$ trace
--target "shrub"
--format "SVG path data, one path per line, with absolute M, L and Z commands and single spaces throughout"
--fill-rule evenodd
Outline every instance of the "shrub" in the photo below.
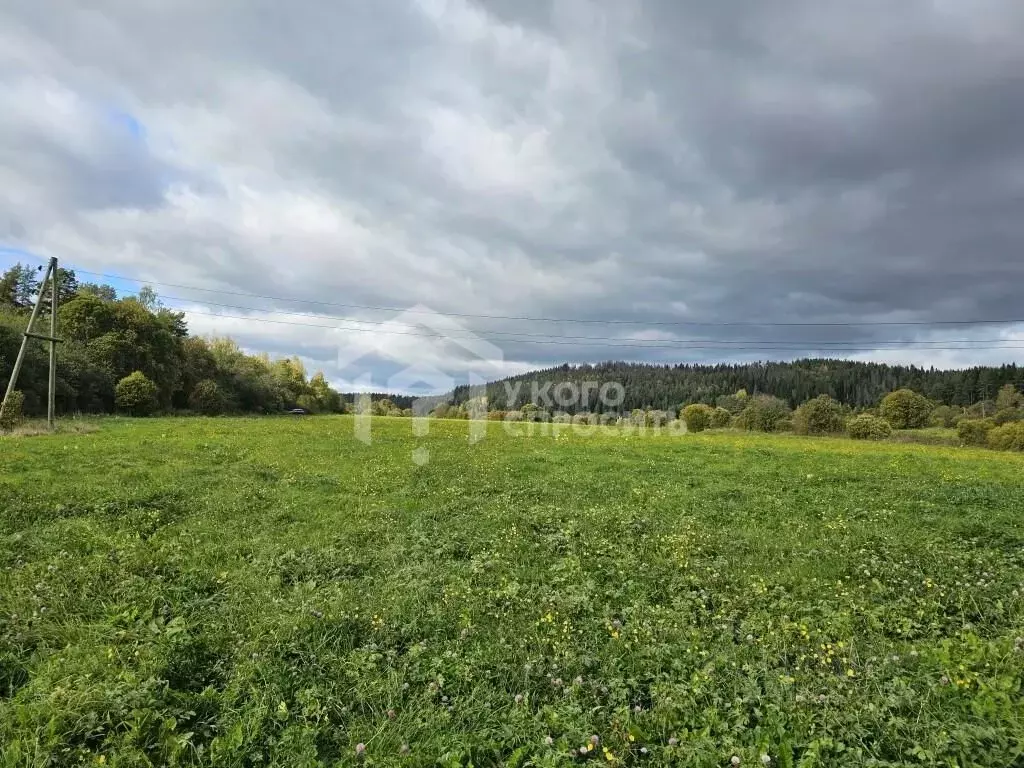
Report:
M 933 409 L 930 414 L 928 422 L 930 426 L 947 428 L 955 426 L 956 421 L 958 414 L 957 410 L 947 405 L 940 405 Z
M 523 421 L 534 422 L 548 421 L 547 413 L 534 403 L 525 403 L 520 410 Z
M 996 426 L 988 431 L 987 440 L 989 447 L 998 450 L 1011 451 L 1024 451 L 1024 422 L 1016 421 L 1000 426 Z
M 972 418 L 986 418 L 990 416 L 998 410 L 995 400 L 987 399 L 975 403 L 968 407 L 966 413 Z
M 957 426 L 957 432 L 962 444 L 975 446 L 982 445 L 986 445 L 988 441 L 988 434 L 995 426 L 994 420 L 989 419 L 962 419 Z
M 12 429 L 23 421 L 24 393 L 19 390 L 13 390 L 0 416 L 0 430 L 7 431 Z
M 663 427 L 667 425 L 671 419 L 671 413 L 661 410 L 652 410 L 647 412 L 647 426 L 656 427 Z
M 909 389 L 904 388 L 890 393 L 883 398 L 880 407 L 880 415 L 888 421 L 893 428 L 900 429 L 920 428 L 927 425 L 929 416 L 933 408 L 932 403 L 925 397 Z
M 725 428 L 730 426 L 732 422 L 732 413 L 727 409 L 723 407 L 717 407 L 710 413 L 710 428 Z
M 211 415 L 222 413 L 225 408 L 225 402 L 218 385 L 214 380 L 204 379 L 197 383 L 189 399 L 189 405 L 191 409 L 200 413 Z
M 867 414 L 862 414 L 851 418 L 847 424 L 847 432 L 851 438 L 865 440 L 880 440 L 888 438 L 892 432 L 892 427 L 888 421 L 880 417 Z
M 711 424 L 713 411 L 708 405 L 697 403 L 686 406 L 681 413 L 681 417 L 686 424 L 688 432 L 700 432 L 706 430 Z
M 1014 407 L 1002 409 L 996 412 L 993 418 L 994 423 L 999 426 L 1013 422 L 1021 421 L 1024 417 L 1024 411 Z
M 744 409 L 736 419 L 735 425 L 750 431 L 772 432 L 780 431 L 780 422 L 787 421 L 790 417 L 790 410 L 787 404 L 779 398 L 765 395 L 747 398 L 747 403 Z
M 845 423 L 843 409 L 840 403 L 827 395 L 821 395 L 804 403 L 797 408 L 793 416 L 793 429 L 797 434 L 814 435 L 835 434 L 843 431 Z
M 741 412 L 747 403 L 748 396 L 745 389 L 741 389 L 736 394 L 719 396 L 716 400 L 716 405 L 729 411 L 732 416 Z
M 320 412 L 320 404 L 312 395 L 306 394 L 300 394 L 296 400 L 295 405 L 310 414 L 315 414 Z M 381 415 L 393 415 L 392 411 Z
M 135 416 L 147 416 L 155 410 L 157 403 L 157 386 L 140 371 L 136 371 L 117 382 L 115 390 L 115 404 Z

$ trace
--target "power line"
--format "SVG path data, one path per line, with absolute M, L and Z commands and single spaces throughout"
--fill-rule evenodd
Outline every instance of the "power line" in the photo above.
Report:
M 582 341 L 655 343 L 660 342 L 678 344 L 701 343 L 713 343 L 725 345 L 740 344 L 766 344 L 783 343 L 832 346 L 867 345 L 867 341 L 847 340 L 819 340 L 725 339 L 698 338 L 694 339 L 636 339 L 521 332 L 483 331 L 464 328 L 468 336 L 457 336 L 445 333 L 445 338 L 478 338 L 484 335 L 510 337 L 509 341 L 521 341 L 518 337 Z M 157 294 L 162 299 L 170 301 L 190 302 L 197 301 L 203 305 L 240 310 L 357 323 L 361 325 L 380 326 L 390 325 L 392 322 L 361 320 L 342 316 L 320 313 L 287 311 L 268 308 L 227 304 L 205 300 L 197 300 L 164 294 Z M 925 346 L 948 344 L 1000 344 L 1017 342 L 1021 339 L 962 339 L 922 340 L 918 339 L 872 340 L 871 345 L 902 345 Z M 172 307 L 179 310 L 196 314 L 237 318 L 237 316 L 214 313 L 201 313 L 186 307 Z M 373 331 L 373 329 L 353 326 L 318 326 L 312 326 L 358 331 Z
M 210 317 L 360 332 L 382 333 L 446 339 L 481 338 L 512 343 L 577 346 L 584 342 L 591 346 L 645 349 L 710 349 L 742 351 L 831 349 L 845 352 L 897 350 L 902 347 L 939 351 L 976 350 L 1012 350 L 1024 347 L 1006 346 L 1020 340 L 1009 339 L 945 340 L 881 340 L 869 342 L 834 340 L 782 341 L 737 339 L 727 340 L 703 339 L 633 340 L 604 337 L 534 334 L 525 332 L 479 331 L 465 329 L 470 335 L 461 337 L 453 334 L 424 334 L 312 323 L 300 323 L 247 316 L 237 316 L 183 309 L 191 314 Z M 977 320 L 824 322 L 820 323 L 661 321 L 604 320 L 492 315 L 408 310 L 401 308 L 317 301 L 144 280 L 123 275 L 79 269 L 81 273 L 101 278 L 167 286 L 205 293 L 217 293 L 269 300 L 325 306 L 456 317 L 547 322 L 668 326 L 739 327 L 830 327 L 1007 324 L 1024 321 L 983 319 Z M 203 299 L 193 299 L 164 295 L 166 299 L 176 301 L 198 301 L 204 304 L 248 311 L 325 318 L 378 326 L 388 324 L 380 321 L 368 321 L 309 312 L 298 312 L 225 304 Z
M 745 347 L 725 347 L 705 340 L 700 343 L 686 345 L 658 343 L 599 343 L 590 346 L 621 348 L 690 350 L 688 349 L 725 349 L 740 351 L 784 350 L 799 351 L 815 349 L 814 344 L 793 344 L 771 343 Z M 479 338 L 488 339 L 484 336 L 474 335 L 466 337 L 453 336 L 448 334 L 426 334 L 397 331 L 384 331 L 377 329 L 363 329 L 253 317 L 229 315 L 188 310 L 189 314 L 219 318 L 268 323 L 282 325 L 321 328 L 327 330 L 340 330 L 381 334 L 411 336 L 442 339 Z M 921 348 L 921 351 L 987 350 L 1005 350 L 1024 349 L 1024 345 L 1014 346 L 938 346 Z M 515 343 L 529 343 L 545 345 L 582 346 L 577 341 L 547 340 L 511 340 L 505 339 L 500 341 L 511 341 Z M 838 347 L 834 351 L 856 352 L 882 351 L 886 349 L 875 346 L 863 346 L 861 347 Z M 899 348 L 891 348 L 893 352 Z
M 145 280 L 122 275 L 78 269 L 77 272 L 103 278 L 182 289 L 185 290 L 322 306 L 379 311 L 439 315 L 453 317 L 540 322 L 659 326 L 740 327 L 841 327 L 888 326 L 980 325 L 984 324 L 1001 325 L 1024 323 L 1022 319 L 988 319 L 909 321 L 846 321 L 812 322 L 694 321 L 688 320 L 660 321 L 613 319 L 603 320 L 596 319 L 498 315 L 451 312 L 418 311 L 405 308 L 332 302 L 208 288 L 151 280 Z

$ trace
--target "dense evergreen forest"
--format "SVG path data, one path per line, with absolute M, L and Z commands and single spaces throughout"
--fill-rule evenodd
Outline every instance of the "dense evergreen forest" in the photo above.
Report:
M 490 384 L 487 393 L 489 407 L 498 410 L 515 410 L 529 401 L 535 389 L 542 392 L 547 383 L 571 382 L 581 389 L 584 382 L 619 382 L 624 390 L 624 401 L 613 410 L 627 412 L 637 408 L 675 410 L 688 403 L 714 404 L 718 399 L 743 389 L 750 393 L 771 395 L 786 401 L 793 407 L 811 398 L 824 394 L 855 408 L 875 406 L 887 392 L 902 388 L 912 389 L 939 403 L 956 406 L 968 406 L 994 397 L 1003 384 L 1020 385 L 1024 380 L 1024 369 L 1015 365 L 943 371 L 935 369 L 827 359 L 810 359 L 791 362 L 703 365 L 682 364 L 670 365 L 612 362 L 598 364 L 569 365 L 528 373 Z M 585 410 L 600 412 L 606 411 L 593 395 L 588 407 L 563 407 L 569 413 Z M 508 402 L 510 392 L 515 394 L 514 402 Z

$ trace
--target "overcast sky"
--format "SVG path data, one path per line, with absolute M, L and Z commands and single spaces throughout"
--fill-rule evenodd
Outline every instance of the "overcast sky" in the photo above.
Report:
M 1024 319 L 1024 4 L 1016 0 L 474 0 L 97 0 L 84 5 L 55 0 L 8 0 L 0 10 L 0 265 L 57 255 L 70 267 L 152 281 L 170 306 L 188 306 L 194 333 L 231 333 L 249 349 L 300 355 L 343 387 L 370 373 L 381 389 L 404 363 L 491 376 L 564 361 L 620 359 L 675 361 L 778 359 L 824 354 L 947 366 L 1024 360 L 1024 324 L 938 322 Z M 499 319 L 494 316 L 637 322 L 579 323 Z M 419 309 L 404 317 L 354 306 Z M 462 314 L 460 327 L 425 310 Z M 475 333 L 494 342 L 458 345 Z M 1022 339 L 993 350 L 993 339 Z

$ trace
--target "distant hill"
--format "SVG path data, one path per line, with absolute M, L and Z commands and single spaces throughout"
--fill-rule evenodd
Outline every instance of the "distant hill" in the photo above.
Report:
M 714 403 L 717 398 L 745 389 L 749 394 L 770 394 L 785 400 L 794 406 L 817 395 L 826 394 L 853 407 L 872 407 L 888 392 L 907 386 L 943 404 L 965 406 L 993 397 L 1002 385 L 1012 383 L 1019 388 L 1024 381 L 1024 368 L 1015 365 L 949 370 L 830 359 L 807 359 L 791 362 L 763 362 L 744 364 L 694 365 L 689 364 L 665 365 L 613 362 L 561 366 L 527 373 L 490 383 L 487 388 L 489 408 L 493 410 L 517 409 L 529 401 L 534 387 L 545 393 L 544 385 L 568 382 L 580 387 L 586 382 L 622 384 L 625 400 L 613 410 L 624 411 L 645 407 L 673 409 L 690 402 Z M 590 406 L 556 406 L 570 413 L 588 409 L 597 412 L 608 410 L 592 403 L 596 399 L 592 394 Z M 470 397 L 467 388 L 459 388 L 454 392 L 457 404 Z M 509 392 L 514 393 L 513 402 L 509 401 Z

